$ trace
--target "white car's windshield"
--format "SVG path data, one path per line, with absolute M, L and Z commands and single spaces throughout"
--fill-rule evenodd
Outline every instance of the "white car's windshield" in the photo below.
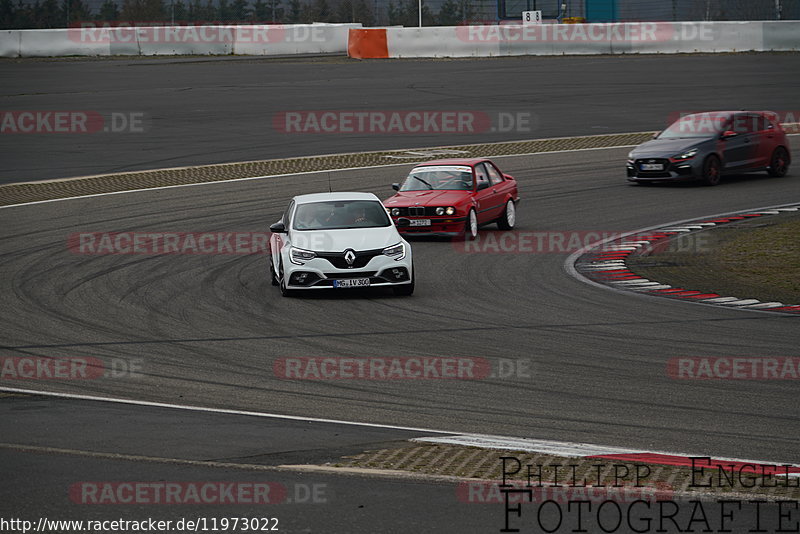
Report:
M 344 201 L 331 201 L 299 204 L 295 212 L 293 220 L 293 229 L 298 230 L 320 230 L 386 227 L 391 224 L 383 205 L 379 202 L 367 200 L 346 200 Z
M 401 187 L 399 191 L 444 190 L 472 190 L 473 182 L 471 167 L 466 166 L 427 166 L 413 169 Z
M 658 135 L 657 139 L 696 138 L 709 138 L 714 137 L 721 133 L 730 117 L 726 114 L 704 113 L 699 113 L 685 116 L 672 123 L 669 127 Z

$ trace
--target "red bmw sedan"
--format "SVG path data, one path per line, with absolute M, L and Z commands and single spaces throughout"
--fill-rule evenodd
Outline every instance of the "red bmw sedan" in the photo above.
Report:
M 496 223 L 501 230 L 511 230 L 516 224 L 516 206 L 519 201 L 517 183 L 512 176 L 502 173 L 491 160 L 483 158 L 470 159 L 450 159 L 425 162 L 412 169 L 402 185 L 395 183 L 392 187 L 398 192 L 383 203 L 401 234 L 412 236 L 453 236 L 471 239 L 476 237 L 480 226 Z

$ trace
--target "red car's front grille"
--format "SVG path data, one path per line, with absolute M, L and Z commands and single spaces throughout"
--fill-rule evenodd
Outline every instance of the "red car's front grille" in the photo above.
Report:
M 435 211 L 436 207 L 414 206 L 408 207 L 400 207 L 400 216 L 432 216 L 436 215 Z

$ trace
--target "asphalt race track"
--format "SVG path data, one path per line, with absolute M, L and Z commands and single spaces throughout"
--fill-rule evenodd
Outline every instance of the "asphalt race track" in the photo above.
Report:
M 2 356 L 88 357 L 137 364 L 139 375 L 83 381 L 3 381 L 9 387 L 430 429 L 573 441 L 646 449 L 800 463 L 796 442 L 800 427 L 796 388 L 792 381 L 678 381 L 666 375 L 668 359 L 683 356 L 797 357 L 800 338 L 797 317 L 717 308 L 602 290 L 569 277 L 562 264 L 573 248 L 542 253 L 466 253 L 447 240 L 412 241 L 418 275 L 416 293 L 407 299 L 380 292 L 328 294 L 286 299 L 269 282 L 265 255 L 80 255 L 67 250 L 68 235 L 78 232 L 161 231 L 266 231 L 293 195 L 327 190 L 329 177 L 320 173 L 93 197 L 1 209 L 0 311 Z M 785 67 L 798 57 L 790 55 L 680 57 L 543 59 L 525 74 L 532 85 L 541 69 L 550 69 L 548 98 L 564 100 L 563 110 L 549 108 L 541 132 L 547 135 L 589 134 L 597 123 L 617 132 L 655 129 L 669 111 L 714 107 L 791 109 L 798 71 Z M 628 187 L 624 179 L 625 148 L 496 158 L 502 170 L 518 178 L 522 200 L 518 209 L 518 232 L 623 232 L 683 219 L 797 201 L 800 195 L 797 167 L 785 178 L 768 178 L 765 173 L 729 178 L 719 186 Z M 174 119 L 207 108 L 222 93 L 188 86 L 180 97 L 170 96 L 172 119 L 158 139 L 108 145 L 105 151 L 67 139 L 2 137 L 5 181 L 105 171 L 372 148 L 454 144 L 463 138 L 290 139 L 267 155 L 260 140 L 245 147 L 229 138 L 209 134 L 219 124 Z M 478 357 L 498 366 L 529 360 L 531 372 L 479 380 L 324 381 L 280 379 L 272 369 L 279 357 Z M 11 82 L 44 92 L 23 105 L 52 109 L 76 107 L 61 97 L 93 99 L 80 85 L 107 84 L 100 101 L 116 96 L 119 109 L 147 108 L 142 95 L 158 96 L 152 75 L 137 75 L 169 60 L 58 63 L 49 75 L 44 62 L 3 63 L 0 71 L 37 73 Z M 481 61 L 313 64 L 331 76 L 356 78 L 365 96 L 324 103 L 330 107 L 385 106 L 393 99 L 377 95 L 383 85 L 396 83 L 394 102 L 428 107 L 406 80 L 466 76 L 484 64 L 519 74 L 524 59 Z M 386 199 L 408 166 L 331 172 L 333 190 L 371 191 Z M 698 71 L 733 70 L 736 83 L 710 73 L 683 90 L 655 85 L 645 97 L 641 85 L 625 83 L 622 70 L 666 74 L 684 64 Z M 294 97 L 310 108 L 328 95 L 329 83 L 308 84 L 302 65 L 278 63 L 283 88 L 302 87 Z M 265 69 L 264 61 L 163 66 L 166 78 L 182 76 L 182 69 Z M 495 85 L 464 83 L 472 106 L 494 97 L 491 88 L 501 86 L 526 99 L 526 89 L 499 79 Z M 2 461 L 45 471 L 41 459 L 4 450 Z M 587 81 L 584 67 L 595 62 L 609 67 L 602 82 Z M 104 68 L 124 71 L 124 91 L 104 78 Z M 87 75 L 70 87 L 64 77 L 68 67 Z M 12 443 L 26 433 L 4 426 L 3 441 Z M 357 438 L 363 443 L 400 439 L 398 434 Z M 52 142 L 57 149 L 39 158 L 37 144 Z M 125 467 L 108 466 L 105 476 L 124 478 Z M 243 112 L 239 132 L 256 136 Z M 132 441 L 153 440 L 153 435 L 131 431 Z M 394 77 L 372 78 L 376 69 L 393 71 Z M 581 84 L 584 98 L 569 96 Z M 25 410 L 17 412 L 19 424 L 25 426 Z M 51 91 L 59 83 L 66 84 L 61 95 Z M 458 101 L 446 94 L 442 107 Z M 146 152 L 142 143 L 161 147 Z M 6 159 L 7 147 L 20 146 Z M 426 503 L 424 491 L 413 502 Z M 481 235 L 499 232 L 491 225 Z
M 671 114 L 693 110 L 755 108 L 797 112 L 796 88 L 800 83 L 797 54 L 728 54 L 724 55 L 593 57 L 522 57 L 464 60 L 439 60 L 354 61 L 343 58 L 290 59 L 236 58 L 132 58 L 109 60 L 0 60 L 0 109 L 11 111 L 79 111 L 103 115 L 110 131 L 82 134 L 0 135 L 0 183 L 113 172 L 323 154 L 552 137 L 654 130 L 666 126 Z M 284 133 L 272 123 L 281 112 L 304 111 L 468 111 L 491 120 L 494 131 L 478 119 L 473 128 L 447 135 L 435 131 L 394 135 L 363 133 Z

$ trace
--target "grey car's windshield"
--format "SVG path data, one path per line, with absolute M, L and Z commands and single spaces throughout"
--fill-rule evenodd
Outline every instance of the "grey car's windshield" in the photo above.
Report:
M 658 135 L 656 139 L 700 138 L 711 138 L 720 134 L 723 130 L 730 117 L 726 114 L 702 113 L 689 115 L 682 117 L 673 123 Z
M 292 227 L 296 230 L 323 230 L 386 227 L 391 224 L 384 207 L 380 202 L 368 200 L 347 200 L 343 201 L 330 201 L 299 204 L 294 214 Z
M 466 166 L 427 166 L 413 169 L 402 185 L 400 191 L 448 190 L 471 190 L 473 185 L 472 171 L 470 167 Z

